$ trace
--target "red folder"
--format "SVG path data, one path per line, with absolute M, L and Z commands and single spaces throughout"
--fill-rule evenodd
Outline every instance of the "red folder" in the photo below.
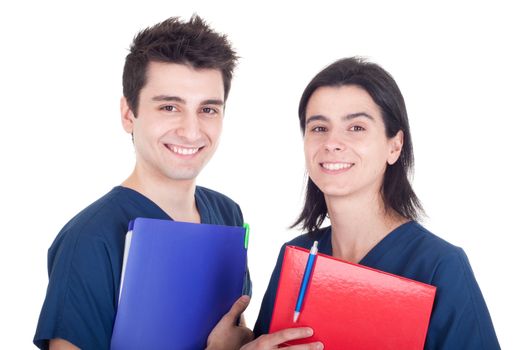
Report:
M 317 255 L 314 267 L 298 322 L 293 322 L 294 310 L 309 252 L 305 249 L 287 245 L 285 252 L 270 329 L 270 332 L 293 327 L 308 326 L 314 330 L 314 336 L 302 340 L 289 342 L 287 345 L 301 344 L 316 341 L 322 341 L 325 350 L 340 349 L 393 349 L 402 350 L 423 349 L 436 290 L 433 286 L 356 264 L 351 263 L 322 254 Z

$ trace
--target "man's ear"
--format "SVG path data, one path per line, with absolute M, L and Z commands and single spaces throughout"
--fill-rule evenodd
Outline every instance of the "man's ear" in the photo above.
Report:
M 133 134 L 135 118 L 134 114 L 129 105 L 125 97 L 123 96 L 120 101 L 121 121 L 124 130 L 128 133 Z
M 395 136 L 390 139 L 389 140 L 389 152 L 387 161 L 389 165 L 392 165 L 397 162 L 397 161 L 400 156 L 404 142 L 404 134 L 402 130 L 399 130 Z

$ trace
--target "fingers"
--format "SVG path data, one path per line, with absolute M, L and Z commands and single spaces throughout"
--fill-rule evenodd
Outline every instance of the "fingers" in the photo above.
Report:
M 249 328 L 245 327 L 237 327 L 238 331 L 239 330 L 241 342 L 240 340 L 241 345 L 243 345 L 248 343 L 254 340 L 254 333 Z
M 292 340 L 306 338 L 312 336 L 313 332 L 311 328 L 290 328 L 261 336 L 253 342 L 248 344 L 248 345 L 242 349 L 256 349 L 261 350 L 272 349 L 276 349 L 279 345 Z M 297 350 L 323 350 L 323 344 L 319 342 L 314 343 L 296 345 L 284 348 L 284 349 Z
M 243 350 L 264 350 L 277 349 L 279 345 L 292 340 L 306 338 L 312 336 L 313 332 L 311 328 L 307 328 L 291 328 L 260 336 L 255 340 L 242 347 Z M 322 350 L 324 345 L 320 342 L 314 342 L 316 343 L 303 344 L 286 347 L 283 349 L 296 350 Z
M 237 300 L 232 306 L 231 308 L 216 325 L 209 335 L 207 341 L 207 349 L 240 349 L 241 346 L 251 341 L 254 337 L 253 333 L 249 328 L 237 324 L 238 320 L 249 304 L 250 297 L 244 295 Z
M 316 342 L 314 343 L 304 344 L 286 347 L 282 349 L 293 350 L 321 350 L 324 348 L 322 343 L 320 342 Z
M 278 345 L 291 340 L 300 339 L 309 337 L 313 335 L 313 331 L 311 328 L 303 327 L 299 327 L 297 328 L 292 328 L 286 329 L 269 334 L 266 336 L 270 342 L 274 345 Z
M 234 324 L 238 320 L 241 315 L 246 309 L 249 304 L 250 300 L 250 297 L 246 295 L 243 295 L 233 304 L 230 310 L 227 314 L 225 314 L 223 318 L 228 320 L 228 322 Z

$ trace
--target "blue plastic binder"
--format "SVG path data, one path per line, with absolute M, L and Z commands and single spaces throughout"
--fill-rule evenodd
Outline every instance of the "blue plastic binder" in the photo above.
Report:
M 137 218 L 127 236 L 121 283 L 121 291 L 111 344 L 111 350 L 159 349 L 204 349 L 209 333 L 237 299 L 241 296 L 247 264 L 246 230 L 242 227 L 187 223 L 165 220 Z

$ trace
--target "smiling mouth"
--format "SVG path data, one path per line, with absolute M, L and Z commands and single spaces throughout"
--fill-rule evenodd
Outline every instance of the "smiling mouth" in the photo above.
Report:
M 204 146 L 200 147 L 185 147 L 167 144 L 165 144 L 166 147 L 174 153 L 180 155 L 187 156 L 191 156 L 195 154 L 205 147 Z
M 335 171 L 346 170 L 350 168 L 355 164 L 353 163 L 345 163 L 333 162 L 329 163 L 319 163 L 322 168 L 329 171 Z

